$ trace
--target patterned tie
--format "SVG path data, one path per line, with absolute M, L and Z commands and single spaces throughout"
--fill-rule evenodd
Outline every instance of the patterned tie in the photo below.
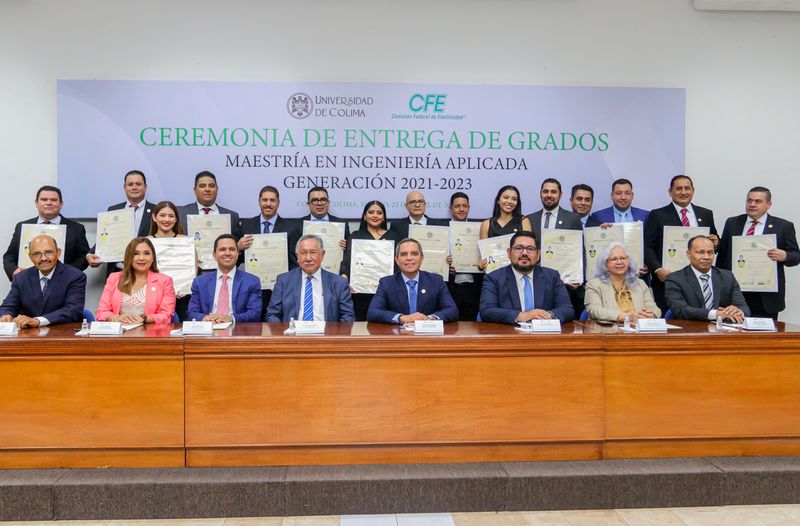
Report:
M 681 211 L 681 222 L 683 227 L 689 227 L 690 223 L 689 219 L 687 215 L 688 210 L 686 208 L 682 208 Z
M 314 314 L 313 311 L 313 295 L 312 282 L 313 276 L 307 276 L 304 294 L 303 317 L 303 321 L 313 321 Z
M 263 221 L 262 224 L 262 232 L 263 234 L 267 234 L 271 233 L 271 223 L 268 221 Z
M 550 222 L 552 215 L 552 213 L 550 212 L 546 212 L 545 217 L 545 223 L 544 227 L 545 229 L 549 229 L 550 227 Z
M 49 281 L 49 278 L 45 277 L 40 278 L 41 285 L 42 295 L 44 295 L 47 289 Z
M 210 207 L 203 207 L 202 209 L 205 215 L 208 215 L 210 213 L 211 209 Z
M 755 230 L 758 223 L 758 221 L 754 220 L 752 222 L 751 220 L 751 225 L 746 233 L 747 236 L 752 236 L 755 234 Z
M 534 308 L 533 294 L 531 282 L 530 278 L 527 274 L 523 276 L 524 282 L 524 299 L 525 303 L 524 310 L 529 311 Z
M 417 297 L 416 290 L 417 280 L 408 280 L 407 284 L 409 291 L 408 296 L 409 302 L 409 306 L 410 314 L 417 312 Z
M 714 305 L 712 293 L 708 274 L 702 274 L 699 276 L 702 281 L 702 291 L 706 308 L 709 310 L 712 310 Z
M 218 299 L 217 314 L 226 315 L 230 314 L 230 296 L 228 284 L 230 277 L 226 275 L 222 275 L 222 284 L 220 288 Z

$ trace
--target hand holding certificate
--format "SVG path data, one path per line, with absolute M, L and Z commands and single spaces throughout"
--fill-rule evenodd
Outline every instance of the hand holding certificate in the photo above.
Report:
M 663 233 L 662 267 L 672 272 L 682 269 L 690 263 L 686 254 L 688 249 L 688 240 L 696 236 L 701 235 L 709 236 L 710 227 L 663 226 Z
M 123 262 L 126 246 L 135 236 L 134 210 L 128 208 L 121 210 L 116 210 L 98 213 L 97 222 L 97 235 L 95 253 L 103 262 Z
M 508 249 L 510 245 L 510 241 L 514 234 L 505 235 L 478 240 L 478 247 L 481 258 L 487 262 L 485 272 L 489 273 L 510 264 L 510 260 L 508 254 Z
M 441 275 L 446 282 L 449 276 L 449 268 L 446 260 L 449 252 L 450 241 L 449 238 L 450 231 L 449 227 L 441 226 L 415 225 L 411 224 L 409 228 L 409 237 L 418 241 L 422 247 L 424 258 L 421 266 L 421 270 Z
M 775 234 L 740 236 L 732 236 L 732 254 L 731 269 L 743 292 L 778 292 L 777 267 L 778 263 L 768 257 L 768 251 L 777 247 L 777 238 Z
M 380 240 L 371 240 L 351 239 L 351 248 L 350 287 L 357 293 L 367 293 L 374 294 L 377 290 L 379 278 L 393 274 L 394 270 L 394 241 Z
M 200 261 L 200 267 L 205 270 L 214 269 L 218 268 L 213 256 L 213 246 L 214 242 L 219 235 L 231 233 L 230 228 L 230 215 L 226 214 L 220 214 L 216 215 L 187 215 L 187 232 L 190 237 L 194 239 Z
M 450 252 L 452 256 L 452 265 L 457 273 L 480 273 L 481 256 L 478 246 L 480 227 L 480 223 L 464 221 L 450 221 Z
M 583 284 L 583 259 L 582 255 L 583 247 L 582 230 L 542 229 L 541 251 L 541 265 L 558 271 L 563 282 L 573 284 Z
M 245 252 L 245 271 L 259 277 L 262 289 L 272 290 L 279 274 L 288 272 L 288 255 L 287 246 L 288 242 L 286 233 L 275 233 L 271 234 L 254 234 L 252 244 Z

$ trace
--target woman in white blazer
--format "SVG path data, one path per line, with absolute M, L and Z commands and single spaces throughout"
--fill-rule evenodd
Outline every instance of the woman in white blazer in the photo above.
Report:
M 585 306 L 591 319 L 614 322 L 623 322 L 627 315 L 634 324 L 638 318 L 656 318 L 661 316 L 661 311 L 655 303 L 650 289 L 637 275 L 638 264 L 627 253 L 625 246 L 621 243 L 615 242 L 604 249 L 597 261 L 597 270 L 594 278 L 588 281 L 585 288 Z

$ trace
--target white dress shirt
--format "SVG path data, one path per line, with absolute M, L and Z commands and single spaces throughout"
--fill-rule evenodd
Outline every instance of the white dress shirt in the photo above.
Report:
M 209 206 L 202 205 L 201 203 L 197 202 L 198 212 L 199 215 L 218 215 L 220 214 L 218 206 L 215 203 Z M 210 208 L 208 214 L 205 213 L 204 208 Z
M 39 270 L 39 279 L 40 289 L 42 289 L 42 278 L 47 278 L 48 280 L 52 279 L 53 275 L 52 269 L 49 275 L 45 275 Z M 48 326 L 50 323 L 48 319 L 42 316 L 39 316 L 35 318 L 39 321 L 40 327 Z M 48 281 L 48 287 L 51 285 Z
M 549 211 L 542 208 L 542 213 L 540 226 L 541 230 L 545 230 L 545 224 L 547 220 L 547 215 L 548 211 L 551 214 L 549 222 L 549 229 L 553 229 L 557 228 L 557 223 L 559 207 L 557 205 L 553 210 Z
M 312 287 L 313 313 L 313 321 L 325 321 L 324 312 L 324 301 L 322 281 L 322 272 L 320 267 L 314 274 L 310 275 Z M 304 319 L 304 306 L 306 282 L 310 276 L 301 271 L 301 277 L 300 298 L 298 316 L 299 321 Z
M 679 217 L 682 218 L 681 210 L 686 207 L 687 213 L 686 215 L 689 221 L 689 227 L 696 227 L 700 226 L 697 220 L 697 218 L 693 210 L 691 203 L 685 207 L 681 207 L 673 202 L 673 205 Z
M 768 220 L 768 214 L 764 214 L 761 218 L 756 219 L 758 223 L 755 228 L 753 235 L 763 235 L 764 233 L 765 225 Z M 752 224 L 753 219 L 748 216 L 741 234 L 742 236 L 746 236 L 748 231 Z
M 698 270 L 694 266 L 690 266 L 695 275 L 699 285 L 702 293 L 703 287 L 703 280 L 699 277 L 704 274 Z M 709 286 L 712 296 L 712 302 L 714 299 L 713 278 L 712 275 L 713 269 L 710 269 L 708 273 L 709 278 L 708 282 Z M 717 310 L 713 308 L 709 310 L 708 316 L 707 320 L 716 320 L 717 316 Z
M 427 218 L 424 214 L 419 220 L 414 220 L 411 216 L 407 217 L 411 224 L 427 225 Z
M 49 224 L 59 225 L 61 222 L 61 218 L 60 214 L 55 217 L 55 218 L 48 220 L 44 219 L 40 215 L 37 220 L 37 224 L 43 224 L 47 221 L 49 221 Z

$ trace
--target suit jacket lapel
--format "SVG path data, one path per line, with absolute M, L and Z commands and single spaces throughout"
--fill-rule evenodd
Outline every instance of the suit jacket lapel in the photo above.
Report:
M 331 310 L 333 309 L 334 301 L 333 293 L 331 287 L 331 281 L 326 271 L 322 270 L 321 273 L 321 277 L 323 297 L 323 310 L 326 321 L 339 321 Z
M 44 293 L 40 295 L 41 299 L 41 311 L 39 311 L 43 313 L 54 287 L 58 281 L 59 276 L 63 271 L 63 266 L 59 262 L 53 270 L 49 278 L 48 286 Z M 38 272 L 36 275 L 38 278 Z
M 38 272 L 31 272 L 29 275 L 29 283 L 30 289 L 33 294 L 31 300 L 34 307 L 33 312 L 37 313 L 37 315 L 43 313 L 44 301 L 43 295 L 41 293 L 41 289 Z M 21 301 L 23 298 L 20 298 Z
M 544 296 L 546 284 L 545 285 L 540 267 L 535 266 L 532 278 L 532 282 L 534 297 L 534 308 L 544 308 Z
M 690 285 L 693 289 L 700 306 L 705 308 L 705 301 L 700 281 L 695 274 L 691 266 L 687 266 L 686 270 Z M 713 288 L 713 281 L 712 286 Z
M 206 296 L 208 299 L 208 304 L 207 309 L 208 313 L 212 313 L 214 309 L 214 301 L 216 289 L 217 275 L 218 271 L 216 271 L 207 273 L 209 277 L 206 282 Z
M 720 272 L 716 269 L 711 269 L 712 292 L 712 296 L 714 308 L 719 308 L 721 304 L 721 296 L 723 289 L 722 285 L 722 281 Z
M 401 299 L 400 297 L 401 311 L 404 313 L 410 313 L 410 307 L 408 299 L 408 288 L 405 283 L 402 272 L 395 275 L 395 280 L 397 289 L 400 293 Z M 419 282 L 417 285 L 417 310 L 419 310 L 419 304 L 420 300 L 419 295 Z
M 236 307 L 236 302 L 239 297 L 239 291 L 241 287 L 242 283 L 242 279 L 240 276 L 240 271 L 237 270 L 236 274 L 235 274 L 233 282 L 231 307 L 231 311 L 234 312 L 239 311 Z
M 522 310 L 520 302 L 518 290 L 516 281 L 516 277 L 510 265 L 509 267 L 508 265 L 506 273 L 506 284 L 511 300 L 511 302 L 515 310 Z

